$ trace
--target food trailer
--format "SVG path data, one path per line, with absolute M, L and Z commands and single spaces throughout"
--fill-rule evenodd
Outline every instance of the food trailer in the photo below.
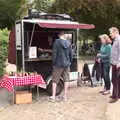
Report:
M 63 14 L 55 14 L 39 13 L 39 15 L 33 16 L 30 15 L 26 18 L 19 20 L 16 21 L 15 26 L 15 32 L 16 52 L 16 60 L 17 70 L 19 71 L 32 72 L 36 72 L 39 74 L 41 74 L 46 82 L 47 86 L 47 90 L 50 95 L 52 92 L 52 86 L 51 82 L 52 78 L 52 54 L 48 52 L 43 52 L 39 51 L 39 48 L 43 49 L 41 50 L 48 49 L 49 49 L 49 46 L 48 37 L 50 37 L 53 39 L 53 43 L 51 44 L 54 44 L 54 42 L 58 37 L 58 33 L 62 31 L 64 31 L 68 38 L 66 39 L 70 40 L 72 46 L 73 54 L 73 61 L 71 67 L 71 75 L 74 76 L 70 78 L 72 79 L 76 79 L 77 75 L 78 67 L 77 63 L 78 61 L 78 46 L 77 41 L 78 39 L 79 29 L 93 29 L 94 27 L 94 25 L 86 24 L 81 24 L 77 22 L 73 21 L 71 17 L 67 15 Z M 61 76 L 61 79 L 58 85 L 57 90 L 57 94 L 58 94 L 62 91 L 64 84 Z

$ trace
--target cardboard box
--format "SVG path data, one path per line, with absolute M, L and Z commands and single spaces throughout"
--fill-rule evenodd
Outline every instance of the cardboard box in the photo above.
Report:
M 23 104 L 32 103 L 32 93 L 31 93 L 28 91 L 17 91 L 19 92 L 15 92 L 15 103 L 18 104 Z

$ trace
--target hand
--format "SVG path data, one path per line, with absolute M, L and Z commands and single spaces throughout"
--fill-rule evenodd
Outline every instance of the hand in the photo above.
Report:
M 97 62 L 100 63 L 101 61 L 100 57 L 99 59 L 98 57 Z
M 38 48 L 39 51 L 42 52 L 43 52 L 43 49 L 42 48 Z
M 120 68 L 120 64 L 119 64 L 115 66 L 118 68 L 116 69 Z
M 101 53 L 98 53 L 97 56 L 101 56 Z

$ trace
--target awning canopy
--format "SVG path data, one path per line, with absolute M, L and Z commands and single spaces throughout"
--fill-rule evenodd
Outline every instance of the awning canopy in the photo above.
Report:
M 96 27 L 92 24 L 87 24 L 73 23 L 66 23 L 68 22 L 64 23 L 48 23 L 42 22 L 44 23 L 40 22 L 39 21 L 38 25 L 43 28 L 51 28 L 64 29 L 78 29 L 76 28 L 83 29 L 93 29 Z

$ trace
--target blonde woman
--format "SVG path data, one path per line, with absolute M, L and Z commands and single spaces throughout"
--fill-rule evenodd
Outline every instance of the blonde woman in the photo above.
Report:
M 111 50 L 111 40 L 107 34 L 102 34 L 104 35 L 100 35 L 99 37 L 101 41 L 101 47 L 100 52 L 97 56 L 98 58 L 98 62 L 100 62 L 102 67 L 102 76 L 104 80 L 105 86 L 105 88 L 102 92 L 103 95 L 110 94 L 110 84 L 111 86 L 109 73 L 110 69 L 110 64 Z

